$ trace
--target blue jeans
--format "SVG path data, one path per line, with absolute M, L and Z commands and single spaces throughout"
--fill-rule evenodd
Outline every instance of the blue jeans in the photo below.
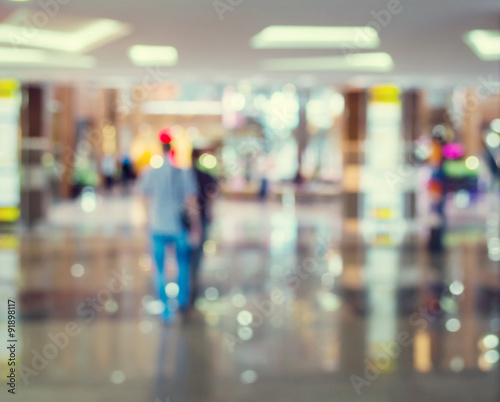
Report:
M 152 254 L 157 268 L 157 273 L 155 287 L 158 296 L 165 304 L 164 317 L 169 318 L 173 313 L 172 309 L 168 307 L 168 298 L 166 294 L 165 287 L 167 283 L 164 270 L 165 256 L 165 250 L 167 245 L 175 244 L 178 267 L 178 282 L 179 292 L 178 296 L 179 308 L 183 309 L 189 306 L 190 290 L 190 280 L 189 257 L 190 250 L 187 238 L 187 234 L 184 232 L 180 235 L 168 235 L 151 233 Z

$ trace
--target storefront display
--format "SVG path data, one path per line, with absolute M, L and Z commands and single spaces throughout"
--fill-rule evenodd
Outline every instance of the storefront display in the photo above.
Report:
M 0 80 L 0 189 L 0 222 L 11 222 L 16 221 L 19 217 L 20 189 L 19 152 L 19 116 L 21 97 L 19 89 L 19 83 L 11 80 Z
M 364 194 L 363 202 L 361 206 L 363 221 L 363 230 L 365 237 L 368 241 L 382 242 L 392 244 L 401 237 L 404 226 L 404 205 L 403 188 L 397 187 L 389 188 L 386 178 L 388 172 L 398 172 L 401 164 L 400 160 L 403 144 L 401 132 L 402 112 L 399 90 L 392 86 L 384 86 L 371 89 L 367 112 L 367 127 L 366 140 L 364 144 L 365 163 L 362 171 L 361 184 Z

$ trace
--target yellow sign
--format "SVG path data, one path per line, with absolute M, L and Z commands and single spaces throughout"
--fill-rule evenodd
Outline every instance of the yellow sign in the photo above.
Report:
M 0 98 L 11 98 L 15 97 L 16 94 L 19 89 L 19 84 L 17 81 L 11 80 L 3 80 L 5 81 L 0 81 Z
M 394 217 L 393 210 L 390 208 L 375 208 L 374 211 L 373 215 L 375 219 L 380 220 L 388 220 L 393 218 Z
M 19 208 L 15 207 L 0 207 L 0 222 L 14 222 L 18 220 L 20 216 L 20 212 Z
M 371 101 L 375 102 L 384 103 L 399 103 L 400 100 L 399 97 L 400 92 L 398 88 L 394 86 L 386 85 L 388 86 L 383 86 L 375 87 L 370 90 Z

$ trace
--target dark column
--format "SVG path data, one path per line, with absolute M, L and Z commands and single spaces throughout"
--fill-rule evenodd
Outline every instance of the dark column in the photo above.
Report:
M 402 118 L 403 132 L 403 139 L 405 147 L 404 159 L 406 164 L 416 169 L 418 160 L 417 162 L 415 155 L 416 140 L 421 136 L 424 127 L 426 123 L 422 93 L 418 90 L 411 90 L 403 92 L 402 101 L 403 114 Z M 416 182 L 410 189 L 406 189 L 404 193 L 405 205 L 404 218 L 412 220 L 416 218 Z M 411 175 L 412 179 L 415 179 L 416 175 Z
M 72 192 L 72 179 L 76 150 L 75 135 L 76 127 L 74 111 L 75 102 L 74 95 L 74 89 L 70 87 L 57 87 L 55 90 L 55 98 L 60 105 L 58 117 L 58 122 L 57 129 L 62 146 L 62 152 L 60 156 L 60 162 L 62 166 L 61 183 L 61 195 L 64 199 L 70 197 Z
M 47 182 L 45 172 L 41 162 L 42 156 L 46 149 L 47 145 L 45 136 L 44 87 L 37 85 L 30 85 L 22 87 L 21 125 L 22 133 L 21 153 L 22 175 L 21 202 L 21 218 L 24 223 L 30 226 L 45 218 L 47 207 Z
M 342 141 L 343 161 L 343 185 L 342 200 L 344 223 L 344 233 L 349 234 L 357 234 L 359 229 L 358 224 L 359 208 L 362 203 L 362 193 L 360 187 L 360 180 L 361 168 L 364 162 L 363 151 L 361 144 L 366 136 L 367 95 L 365 90 L 356 90 L 345 92 L 344 128 Z

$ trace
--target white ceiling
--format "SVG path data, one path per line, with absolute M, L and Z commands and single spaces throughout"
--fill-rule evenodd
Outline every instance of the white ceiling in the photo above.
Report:
M 392 56 L 396 68 L 390 73 L 362 73 L 316 72 L 270 73 L 260 70 L 260 60 L 272 57 L 324 56 L 342 54 L 341 50 L 253 50 L 248 44 L 251 37 L 270 25 L 364 26 L 375 19 L 371 13 L 388 8 L 388 0 L 245 0 L 226 13 L 222 22 L 214 8 L 214 0 L 70 0 L 67 5 L 62 5 L 54 20 L 75 16 L 86 18 L 109 18 L 130 24 L 132 30 L 130 34 L 89 52 L 98 59 L 97 68 L 90 70 L 76 70 L 0 67 L 0 77 L 11 76 L 25 80 L 105 80 L 109 82 L 139 80 L 147 74 L 146 69 L 133 66 L 127 56 L 127 49 L 133 44 L 168 45 L 178 48 L 179 62 L 175 67 L 163 67 L 169 78 L 178 79 L 225 82 L 245 78 L 256 81 L 291 81 L 297 83 L 357 83 L 362 85 L 374 81 L 394 81 L 404 85 L 433 86 L 445 86 L 461 83 L 476 84 L 481 77 L 499 76 L 499 63 L 481 61 L 462 40 L 463 32 L 474 29 L 500 29 L 500 0 L 401 0 L 402 9 L 380 33 L 381 44 L 376 51 L 387 52 Z M 40 11 L 38 0 L 20 3 L 0 0 L 0 23 L 17 9 L 28 7 Z M 219 0 L 224 3 L 235 4 L 240 0 Z

